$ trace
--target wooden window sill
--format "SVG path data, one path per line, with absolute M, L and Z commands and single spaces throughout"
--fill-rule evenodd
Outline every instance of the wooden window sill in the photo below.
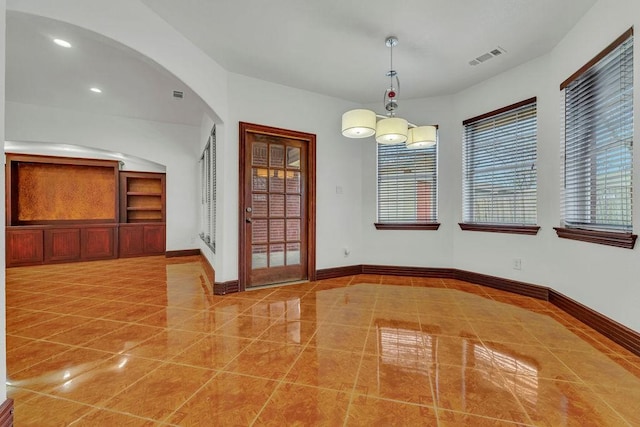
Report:
M 558 237 L 567 239 L 599 244 L 629 249 L 633 249 L 637 238 L 637 235 L 631 233 L 613 232 L 600 231 L 575 228 L 554 227 Z
M 536 235 L 540 228 L 539 226 L 521 225 L 512 225 L 490 224 L 464 223 L 459 223 L 460 228 L 465 231 L 478 231 L 483 232 L 504 233 L 513 234 Z
M 374 224 L 377 230 L 438 230 L 441 223 L 405 224 L 377 223 Z

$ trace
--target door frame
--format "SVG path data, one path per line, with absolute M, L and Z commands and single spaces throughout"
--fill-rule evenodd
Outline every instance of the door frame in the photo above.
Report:
M 239 291 L 245 291 L 248 273 L 245 256 L 246 252 L 245 202 L 245 186 L 251 184 L 245 182 L 246 170 L 251 165 L 246 165 L 245 159 L 247 152 L 247 133 L 253 133 L 270 135 L 298 140 L 303 143 L 307 144 L 307 198 L 306 202 L 307 220 L 307 276 L 309 281 L 314 281 L 316 277 L 316 135 L 309 133 L 250 123 L 244 122 L 239 122 L 239 196 L 238 211 L 239 231 L 238 254 L 238 267 Z

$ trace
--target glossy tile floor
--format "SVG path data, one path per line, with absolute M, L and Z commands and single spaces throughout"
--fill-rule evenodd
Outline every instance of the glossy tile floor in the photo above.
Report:
M 454 280 L 362 275 L 213 297 L 197 257 L 171 259 L 145 258 L 8 269 L 7 274 L 7 334 L 8 393 L 15 401 L 15 426 L 77 425 L 82 426 L 190 425 L 209 426 L 244 425 L 381 425 L 483 426 L 487 425 L 594 426 L 640 425 L 640 359 L 547 303 Z

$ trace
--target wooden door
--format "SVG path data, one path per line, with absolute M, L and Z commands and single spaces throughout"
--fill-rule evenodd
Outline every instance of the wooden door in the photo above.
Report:
M 245 123 L 240 123 L 240 273 L 240 289 L 262 285 L 310 279 L 314 279 L 315 271 L 315 135 Z

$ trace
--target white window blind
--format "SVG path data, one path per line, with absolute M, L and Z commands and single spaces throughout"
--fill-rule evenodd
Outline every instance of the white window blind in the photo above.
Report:
M 201 201 L 201 206 L 200 237 L 212 250 L 215 254 L 216 240 L 216 135 L 215 126 L 212 129 L 210 136 L 200 159 Z
M 631 197 L 632 177 L 633 101 L 633 34 L 630 30 L 584 67 L 561 85 L 564 114 L 563 131 L 564 137 L 563 156 L 564 160 L 563 181 L 563 222 L 565 227 L 585 228 L 592 230 L 632 232 L 632 202 Z
M 378 207 L 378 224 L 418 224 L 435 223 L 437 219 L 437 145 L 431 147 L 418 149 L 407 149 L 404 144 L 394 145 L 377 144 L 377 171 L 378 183 L 377 187 Z
M 522 225 L 535 225 L 537 220 L 537 192 L 536 173 L 537 143 L 537 122 L 536 97 L 528 100 L 464 121 L 463 188 L 463 219 L 465 223 Z

